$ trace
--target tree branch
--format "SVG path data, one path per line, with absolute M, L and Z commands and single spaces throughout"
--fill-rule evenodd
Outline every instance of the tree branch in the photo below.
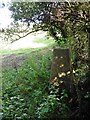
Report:
M 13 41 L 10 43 L 14 43 L 13 42 L 25 37 L 32 33 L 34 33 L 40 30 L 42 30 L 42 28 L 38 28 L 40 29 L 30 31 L 24 35 L 22 36 L 20 36 L 17 34 L 19 38 L 17 38 Z

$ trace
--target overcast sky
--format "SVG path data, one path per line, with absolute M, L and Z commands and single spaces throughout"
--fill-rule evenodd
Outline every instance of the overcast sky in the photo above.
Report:
M 11 1 L 12 0 L 0 0 L 0 29 L 3 28 L 7 27 L 12 21 L 11 17 L 10 19 L 11 13 L 8 9 L 7 3 Z M 5 5 L 5 7 L 2 7 L 1 4 L 4 3 Z

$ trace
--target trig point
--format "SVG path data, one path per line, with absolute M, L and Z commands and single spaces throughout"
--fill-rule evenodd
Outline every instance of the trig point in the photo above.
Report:
M 59 87 L 63 85 L 65 88 L 66 86 L 66 89 L 70 92 L 72 81 L 71 83 L 72 79 L 71 81 L 72 77 L 70 76 L 72 76 L 71 73 L 71 69 L 70 54 L 70 50 L 68 48 L 64 48 L 59 47 L 55 48 L 54 47 L 53 54 L 53 59 L 51 69 L 51 75 L 50 80 L 55 86 L 59 86 Z

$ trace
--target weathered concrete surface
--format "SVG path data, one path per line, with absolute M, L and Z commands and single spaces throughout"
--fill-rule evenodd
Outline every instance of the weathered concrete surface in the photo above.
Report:
M 58 47 L 54 49 L 53 52 L 53 60 L 51 70 L 51 74 L 50 81 L 56 86 L 62 87 L 66 87 L 66 89 L 70 92 L 72 85 L 72 73 L 71 69 L 70 54 L 70 50 L 67 48 L 62 48 Z

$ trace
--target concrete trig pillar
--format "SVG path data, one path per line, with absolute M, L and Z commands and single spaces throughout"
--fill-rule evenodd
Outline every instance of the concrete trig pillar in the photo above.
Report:
M 51 69 L 51 74 L 50 81 L 56 86 L 63 87 L 64 86 L 70 93 L 72 90 L 72 74 L 71 67 L 70 54 L 70 50 L 68 48 L 64 48 L 56 47 L 58 48 L 54 48 L 53 53 L 53 59 Z

